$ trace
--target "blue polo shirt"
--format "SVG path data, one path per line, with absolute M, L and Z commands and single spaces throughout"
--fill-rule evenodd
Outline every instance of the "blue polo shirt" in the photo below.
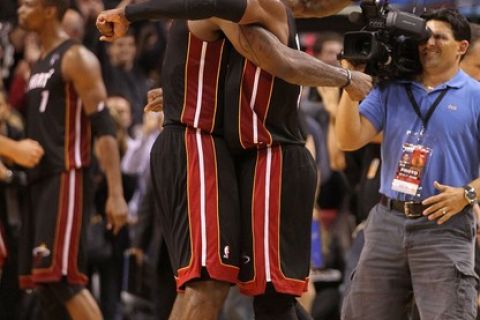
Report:
M 407 131 L 420 132 L 422 126 L 422 122 L 415 112 L 409 99 L 405 88 L 407 84 L 411 84 L 413 94 L 423 116 L 434 102 L 442 90 L 448 90 L 429 120 L 423 144 L 431 148 L 432 152 L 423 174 L 420 196 L 420 201 L 439 192 L 433 186 L 434 180 L 449 186 L 461 187 L 478 177 L 478 173 L 480 162 L 480 84 L 460 70 L 452 79 L 430 91 L 426 90 L 421 83 L 413 81 L 394 81 L 375 87 L 360 105 L 360 113 L 369 120 L 378 131 L 383 131 L 381 182 L 380 192 L 389 197 L 400 200 L 412 200 L 412 196 L 396 192 L 391 189 L 392 182 L 398 166 L 398 162 L 402 154 L 402 146 L 407 136 Z

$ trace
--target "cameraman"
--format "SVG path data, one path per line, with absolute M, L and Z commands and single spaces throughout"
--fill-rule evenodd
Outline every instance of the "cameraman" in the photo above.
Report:
M 469 45 L 470 29 L 466 18 L 453 9 L 440 9 L 424 16 L 433 34 L 417 47 L 423 69 L 414 79 L 385 82 L 375 88 L 360 105 L 344 93 L 339 106 L 336 127 L 338 141 L 342 149 L 355 150 L 367 144 L 378 132 L 383 131 L 381 182 L 381 201 L 371 210 L 365 231 L 365 245 L 343 306 L 342 319 L 394 320 L 407 319 L 408 307 L 413 295 L 422 319 L 476 319 L 476 277 L 473 268 L 475 226 L 471 206 L 479 198 L 474 190 L 480 190 L 480 181 L 477 177 L 480 163 L 480 85 L 460 70 L 459 64 Z

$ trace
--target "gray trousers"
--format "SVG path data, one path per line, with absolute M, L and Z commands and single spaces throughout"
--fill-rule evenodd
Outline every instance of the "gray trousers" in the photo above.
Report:
M 414 296 L 422 320 L 474 320 L 476 315 L 477 277 L 474 271 L 474 251 L 475 223 L 472 212 L 469 208 L 454 216 L 441 226 L 424 218 L 407 219 L 404 214 L 387 208 L 378 203 L 370 213 L 365 230 L 365 244 L 360 257 L 358 265 L 352 275 L 352 282 L 346 293 L 342 310 L 342 320 L 407 320 L 411 311 L 411 303 Z

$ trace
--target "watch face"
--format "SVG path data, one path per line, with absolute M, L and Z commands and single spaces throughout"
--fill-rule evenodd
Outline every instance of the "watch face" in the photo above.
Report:
M 472 187 L 468 188 L 465 188 L 465 197 L 470 203 L 474 203 L 472 202 L 476 201 L 477 195 L 475 191 Z

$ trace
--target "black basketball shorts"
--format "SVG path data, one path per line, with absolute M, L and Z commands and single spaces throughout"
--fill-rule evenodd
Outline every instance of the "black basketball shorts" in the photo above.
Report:
M 86 264 L 85 247 L 85 235 L 84 228 L 86 219 L 89 213 L 91 197 L 87 185 L 89 181 L 83 169 L 73 170 L 51 175 L 35 182 L 29 186 L 29 203 L 23 219 L 19 253 L 20 265 L 20 285 L 24 288 L 33 288 L 39 283 L 46 283 L 59 282 L 64 276 L 69 284 L 84 285 L 88 282 L 85 273 Z
M 237 172 L 239 179 L 242 222 L 242 254 L 240 267 L 239 286 L 242 293 L 249 295 L 259 295 L 265 292 L 266 284 L 270 282 L 277 292 L 291 295 L 300 296 L 307 288 L 310 258 L 311 223 L 315 196 L 316 180 L 316 168 L 313 158 L 304 146 L 296 145 L 285 145 L 266 148 L 236 158 Z
M 233 283 L 237 282 L 240 247 L 240 219 L 238 190 L 233 161 L 222 139 L 193 128 L 172 126 L 166 126 L 151 149 L 151 170 L 154 192 L 165 239 L 179 290 L 183 289 L 186 283 L 193 280 L 203 279 L 202 270 L 206 270 L 210 279 Z

